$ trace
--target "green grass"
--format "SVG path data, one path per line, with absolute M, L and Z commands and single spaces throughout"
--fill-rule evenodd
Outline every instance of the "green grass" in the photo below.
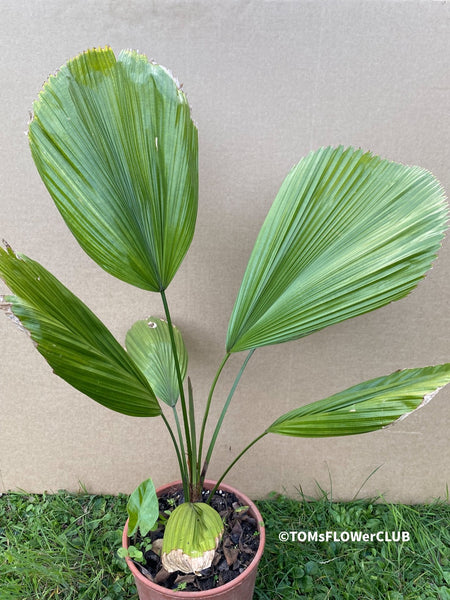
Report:
M 265 552 L 259 568 L 255 600 L 301 599 L 318 600 L 450 600 L 450 505 L 445 501 L 437 501 L 429 505 L 406 506 L 363 500 L 336 504 L 324 493 L 321 499 L 308 502 L 301 496 L 296 500 L 274 495 L 270 500 L 257 502 L 266 522 L 267 540 Z M 117 556 L 126 509 L 126 496 L 105 496 L 60 492 L 54 495 L 40 495 L 21 493 L 8 493 L 0 496 L 0 600 L 48 600 L 52 598 L 98 600 L 137 600 L 136 590 L 123 560 Z M 327 532 L 359 531 L 366 533 L 406 531 L 410 534 L 409 542 L 317 542 L 279 541 L 280 531 Z
M 127 497 L 99 496 L 86 494 L 72 495 L 60 491 L 57 495 L 43 495 L 12 493 L 1 495 L 0 500 L 0 600 L 40 600 L 54 599 L 118 600 L 136 598 L 132 577 L 127 573 L 123 559 L 117 558 L 116 549 L 120 547 L 121 531 L 126 513 Z
M 300 502 L 283 497 L 259 504 L 265 520 L 267 535 L 266 548 L 259 574 L 258 586 L 255 596 L 258 600 L 298 599 L 325 600 L 450 600 L 450 504 L 441 500 L 428 505 L 411 506 L 362 500 L 345 503 L 332 503 L 324 493 L 320 501 Z M 391 534 L 398 531 L 409 532 L 410 540 L 404 543 L 374 541 L 370 542 L 280 542 L 278 535 L 280 531 L 327 532 L 357 532 L 368 533 L 387 532 Z

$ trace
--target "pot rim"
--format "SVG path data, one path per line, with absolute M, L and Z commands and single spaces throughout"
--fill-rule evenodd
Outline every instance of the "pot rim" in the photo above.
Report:
M 237 586 L 257 568 L 265 547 L 265 526 L 261 515 L 254 502 L 241 492 L 232 486 L 221 482 L 219 488 L 235 494 L 244 505 L 248 505 L 256 520 L 259 533 L 260 541 L 258 549 L 251 563 L 243 572 L 230 582 L 212 589 L 195 592 L 183 592 L 194 599 L 210 597 L 212 594 L 225 592 Z M 144 585 L 156 591 L 167 593 L 169 595 L 173 594 L 173 598 L 179 597 L 180 592 L 156 584 L 144 576 L 137 568 L 129 557 L 125 557 L 126 562 L 133 575 Z M 177 488 L 182 485 L 182 481 L 175 481 L 159 487 L 156 491 L 158 495 L 162 494 L 171 488 Z M 122 540 L 122 547 L 128 548 L 128 518 L 123 531 Z M 215 486 L 216 482 L 212 480 L 204 480 L 204 487 L 211 489 Z

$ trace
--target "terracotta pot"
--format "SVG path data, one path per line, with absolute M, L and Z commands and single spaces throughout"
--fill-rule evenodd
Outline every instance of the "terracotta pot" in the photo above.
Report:
M 258 551 L 250 565 L 235 580 L 211 590 L 195 592 L 181 591 L 176 591 L 165 588 L 152 582 L 141 574 L 131 560 L 127 556 L 126 561 L 134 577 L 140 600 L 192 600 L 196 599 L 209 600 L 252 600 L 258 565 L 263 552 L 265 541 L 265 530 L 261 515 L 254 503 L 246 496 L 234 488 L 222 483 L 219 488 L 229 492 L 234 493 L 242 504 L 250 507 L 249 514 L 257 521 L 260 540 Z M 157 495 L 159 496 L 174 489 L 180 489 L 182 482 L 175 482 L 161 487 L 157 489 Z M 128 548 L 128 538 L 127 534 L 128 520 L 123 531 L 122 544 L 124 548 Z M 215 481 L 205 480 L 204 488 L 211 489 L 215 486 Z

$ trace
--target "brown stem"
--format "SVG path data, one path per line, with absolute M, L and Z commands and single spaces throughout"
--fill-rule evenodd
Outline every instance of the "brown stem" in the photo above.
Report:
M 190 483 L 190 502 L 201 502 L 202 498 L 202 491 L 201 486 L 199 481 L 198 483 L 194 485 L 195 484 Z

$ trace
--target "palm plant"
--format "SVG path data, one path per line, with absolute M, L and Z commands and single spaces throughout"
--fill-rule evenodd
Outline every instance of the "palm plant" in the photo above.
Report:
M 407 295 L 427 272 L 440 246 L 446 227 L 447 210 L 441 186 L 429 172 L 417 167 L 407 167 L 352 148 L 321 148 L 302 159 L 286 177 L 259 233 L 230 318 L 224 356 L 213 379 L 198 434 L 191 380 L 185 383 L 188 358 L 182 335 L 172 322 L 166 291 L 188 249 L 194 233 L 198 198 L 198 136 L 185 95 L 171 73 L 134 51 L 122 51 L 117 58 L 108 47 L 90 50 L 69 61 L 47 81 L 36 102 L 29 130 L 30 149 L 38 170 L 63 219 L 86 253 L 110 274 L 135 286 L 160 294 L 166 320 L 151 317 L 133 324 L 125 338 L 126 351 L 88 307 L 41 265 L 7 246 L 0 250 L 0 274 L 12 293 L 1 298 L 1 306 L 26 330 L 55 373 L 82 392 L 112 410 L 136 417 L 161 417 L 170 434 L 178 462 L 186 503 L 182 519 L 174 517 L 165 553 L 176 547 L 179 529 L 195 530 L 187 515 L 201 513 L 203 525 L 193 538 L 202 555 L 220 538 L 221 523 L 199 499 L 220 428 L 245 367 L 258 347 L 301 338 L 328 326 L 375 309 Z M 271 433 L 294 436 L 315 437 L 360 434 L 383 428 L 424 404 L 450 380 L 450 364 L 399 371 L 367 381 L 325 399 L 295 409 L 277 419 L 246 446 L 218 481 L 217 486 L 239 458 L 262 437 Z M 204 435 L 215 387 L 231 353 L 247 351 L 208 445 Z M 143 498 L 151 498 L 154 491 L 148 483 L 137 493 L 135 526 L 152 527 Z M 175 427 L 171 427 L 166 412 L 173 412 Z

